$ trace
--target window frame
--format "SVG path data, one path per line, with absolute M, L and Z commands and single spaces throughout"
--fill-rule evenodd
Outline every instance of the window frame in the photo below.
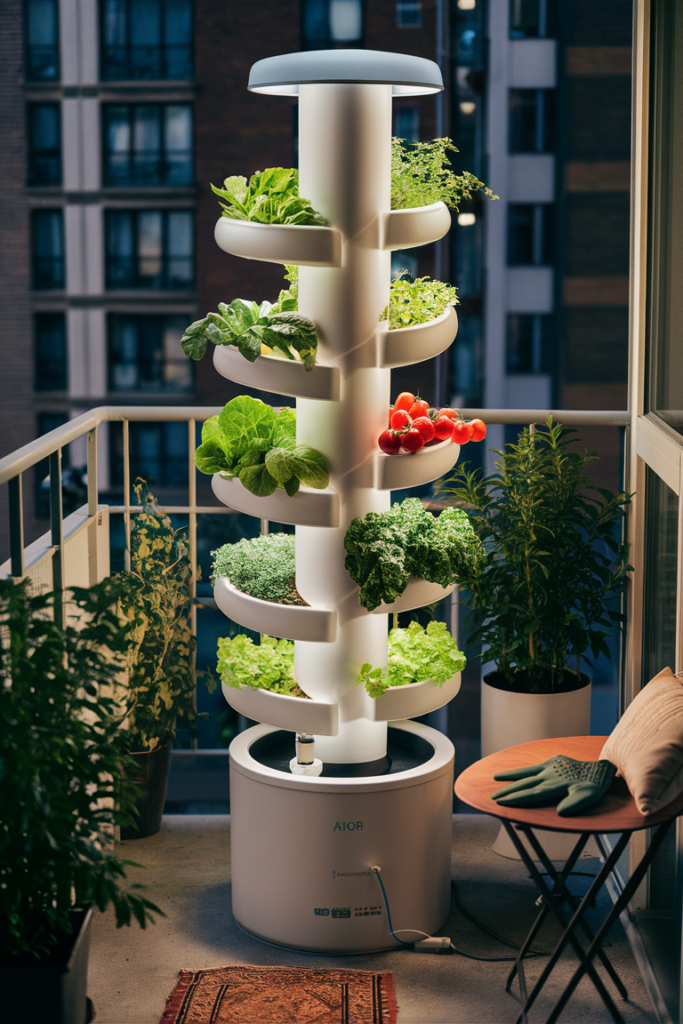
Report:
M 63 291 L 66 287 L 66 258 L 64 232 L 64 212 L 63 207 L 57 208 L 34 208 L 31 212 L 31 255 L 32 289 L 36 291 Z M 59 214 L 59 232 L 61 243 L 61 254 L 54 256 L 39 256 L 37 252 L 37 226 L 40 217 L 48 214 Z M 54 267 L 61 267 L 61 274 L 57 275 L 53 271 L 52 278 L 58 277 L 58 282 L 46 284 L 39 283 L 41 278 L 38 269 L 38 260 L 50 261 Z
M 180 78 L 163 73 L 163 65 L 168 65 L 166 54 L 168 50 L 174 48 L 174 44 L 167 44 L 165 40 L 166 22 L 164 15 L 166 0 L 158 0 L 160 15 L 160 37 L 163 41 L 151 48 L 159 50 L 159 65 L 162 70 L 160 74 L 154 77 L 131 75 L 131 51 L 134 47 L 131 41 L 131 9 L 133 0 L 117 0 L 126 7 L 125 24 L 126 42 L 116 48 L 125 50 L 126 58 L 127 74 L 123 76 L 108 76 L 106 51 L 115 47 L 105 42 L 106 22 L 106 5 L 109 0 L 99 0 L 98 8 L 99 20 L 99 55 L 100 81 L 105 82 L 133 81 L 146 82 L 154 81 L 175 82 L 186 82 L 195 80 L 194 57 L 194 21 L 192 0 L 187 0 L 190 19 L 190 30 L 188 42 L 182 45 L 182 49 L 187 49 L 189 56 L 189 72 L 187 76 Z
M 36 48 L 36 44 L 31 44 L 29 37 L 29 11 L 31 0 L 23 0 L 22 9 L 23 33 L 24 68 L 24 80 L 31 82 L 59 82 L 61 78 L 60 45 L 60 31 L 59 0 L 47 0 L 52 4 L 55 20 L 55 41 L 50 46 L 50 50 L 54 51 L 54 63 L 55 71 L 54 75 L 47 76 L 31 74 L 30 71 L 32 63 L 31 58 L 31 51 Z
M 37 187 L 59 187 L 63 183 L 62 140 L 61 130 L 62 126 L 61 105 L 60 101 L 50 101 L 46 102 L 29 102 L 26 107 L 27 139 L 27 186 L 32 188 Z M 56 159 L 58 164 L 58 172 L 55 180 L 45 181 L 35 174 L 35 160 L 40 159 L 39 152 L 34 149 L 34 140 L 33 119 L 37 108 L 53 108 L 57 113 L 57 144 L 56 153 L 51 157 L 43 157 L 43 159 Z M 49 151 L 41 151 L 45 153 Z
M 102 188 L 192 188 L 194 183 L 194 105 L 190 102 L 168 103 L 122 102 L 108 102 L 101 105 L 102 166 Z M 188 108 L 190 115 L 190 148 L 186 150 L 171 150 L 170 152 L 189 156 L 189 172 L 187 181 L 183 182 L 166 181 L 167 175 L 158 175 L 154 181 L 137 179 L 130 171 L 134 166 L 135 153 L 157 152 L 157 165 L 168 165 L 168 149 L 166 145 L 167 129 L 165 111 L 168 107 L 177 107 Z M 108 175 L 109 158 L 115 151 L 108 149 L 108 110 L 126 107 L 127 113 L 129 138 L 131 143 L 127 151 L 129 172 L 126 182 L 115 180 Z M 135 124 L 134 110 L 139 107 L 153 107 L 159 110 L 160 138 L 160 146 L 158 151 L 136 151 L 134 147 Z
M 171 360 L 166 359 L 163 348 L 165 328 L 163 322 L 171 318 L 184 319 L 185 314 L 165 313 L 125 313 L 111 312 L 107 314 L 106 333 L 107 359 L 107 390 L 109 395 L 192 395 L 195 389 L 195 367 L 192 361 L 186 359 L 179 347 L 179 357 Z M 139 325 L 142 320 L 149 322 L 156 320 L 162 322 L 159 331 L 160 342 L 158 349 L 161 353 L 159 378 L 161 382 L 159 387 L 144 386 L 140 383 L 135 387 L 126 389 L 113 387 L 114 374 L 116 365 L 140 365 L 140 340 Z M 135 361 L 117 362 L 114 358 L 114 332 L 117 319 L 123 320 L 125 318 L 136 321 L 136 343 L 137 349 Z M 176 365 L 187 371 L 189 378 L 189 387 L 165 387 L 163 383 L 164 370 L 169 364 Z M 191 320 L 192 314 L 187 314 L 187 320 Z
M 34 366 L 34 393 L 43 394 L 51 392 L 66 392 L 69 388 L 69 377 L 68 342 L 66 316 L 65 312 L 61 311 L 47 312 L 41 311 L 35 313 L 33 319 Z M 41 351 L 40 331 L 41 323 L 45 324 L 49 318 L 54 318 L 55 322 L 61 323 L 61 336 L 63 348 L 62 354 L 57 358 L 51 353 L 52 361 L 61 364 L 61 378 L 58 386 L 51 386 L 51 381 L 48 385 L 49 377 L 41 378 L 40 370 L 45 364 L 45 357 Z
M 186 293 L 195 290 L 195 218 L 193 209 L 179 209 L 174 207 L 158 209 L 136 208 L 124 210 L 118 208 L 105 210 L 105 289 L 109 291 L 132 290 L 149 290 L 170 291 Z M 160 257 L 161 269 L 160 275 L 161 283 L 157 284 L 143 283 L 143 277 L 140 273 L 140 264 L 143 258 L 139 251 L 140 236 L 138 226 L 140 215 L 158 212 L 161 216 L 161 253 Z M 191 234 L 192 250 L 190 257 L 174 257 L 169 254 L 169 216 L 175 213 L 189 214 L 191 218 Z M 115 215 L 130 215 L 132 222 L 132 236 L 135 250 L 131 257 L 115 257 L 110 252 L 110 225 Z M 189 260 L 192 267 L 191 279 L 185 287 L 171 281 L 171 264 L 176 260 Z M 131 276 L 135 283 L 116 284 L 114 276 L 111 272 L 111 264 L 117 260 L 130 259 L 133 266 Z

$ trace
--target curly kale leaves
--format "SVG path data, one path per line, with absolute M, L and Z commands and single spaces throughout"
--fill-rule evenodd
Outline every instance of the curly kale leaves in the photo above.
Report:
M 323 489 L 330 483 L 326 459 L 309 445 L 296 445 L 296 418 L 294 410 L 286 408 L 277 413 L 274 409 L 259 400 L 246 396 L 238 396 L 226 405 L 219 415 L 207 419 L 202 430 L 202 443 L 195 452 L 195 463 L 200 472 L 212 475 L 219 472 L 225 478 L 238 477 L 245 488 L 259 496 L 269 496 L 281 485 L 291 497 L 297 492 L 301 483 L 312 488 Z
M 294 679 L 294 645 L 292 641 L 262 636 L 260 645 L 255 645 L 252 640 L 242 633 L 232 638 L 227 637 L 218 639 L 218 672 L 221 680 L 226 686 L 240 688 L 245 685 L 254 688 L 260 688 L 291 696 L 305 697 Z
M 369 663 L 363 664 L 356 684 L 364 683 L 368 694 L 374 698 L 380 696 L 390 687 L 429 680 L 440 688 L 450 678 L 465 667 L 466 658 L 459 650 L 456 642 L 443 622 L 431 621 L 426 628 L 413 621 L 407 629 L 395 628 L 390 631 L 388 641 L 388 663 L 386 669 L 373 669 Z
M 483 549 L 472 528 L 466 513 L 459 509 L 447 508 L 436 518 L 428 513 L 418 498 L 409 498 L 384 513 L 369 513 L 364 519 L 356 518 L 349 525 L 344 542 L 347 553 L 345 566 L 352 578 L 360 587 L 360 603 L 370 611 L 379 606 L 381 602 L 392 603 L 403 593 L 411 575 L 448 587 L 483 557 Z
M 211 184 L 212 191 L 226 201 L 220 203 L 223 210 L 223 215 L 231 219 L 253 221 L 269 224 L 325 225 L 326 221 L 312 206 L 308 200 L 298 195 L 298 169 L 275 167 L 255 172 L 248 181 L 244 176 L 232 176 L 225 179 L 222 190 Z

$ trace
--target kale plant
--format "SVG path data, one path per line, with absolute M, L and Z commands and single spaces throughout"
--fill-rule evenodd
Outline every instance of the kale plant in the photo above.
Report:
M 440 316 L 448 305 L 458 304 L 457 289 L 453 286 L 427 277 L 417 278 L 412 282 L 401 277 L 391 282 L 389 303 L 380 314 L 380 321 L 388 320 L 390 330 L 407 327 L 428 322 Z
M 429 680 L 438 687 L 442 687 L 445 682 L 465 667 L 466 658 L 459 650 L 456 642 L 443 622 L 431 621 L 426 628 L 413 620 L 407 629 L 394 628 L 390 631 L 388 641 L 388 663 L 385 669 L 373 669 L 369 663 L 363 664 L 356 684 L 364 683 L 368 694 L 374 698 L 382 695 L 390 687 L 410 684 Z
M 295 575 L 295 539 L 293 534 L 275 533 L 224 545 L 213 553 L 213 573 L 211 577 L 212 585 L 217 578 L 227 577 L 233 586 L 245 593 L 260 599 L 286 605 L 301 605 L 306 604 L 296 590 Z
M 268 224 L 313 225 L 323 225 L 327 222 L 312 206 L 308 200 L 299 196 L 297 169 L 276 167 L 255 172 L 248 181 L 244 176 L 232 176 L 225 179 L 222 188 L 211 185 L 212 191 L 226 201 L 220 203 L 223 210 L 223 215 L 231 219 L 252 221 Z
M 562 682 L 569 660 L 574 658 L 577 676 L 586 653 L 611 655 L 605 639 L 620 628 L 624 616 L 613 608 L 615 598 L 621 593 L 628 570 L 628 546 L 619 539 L 623 508 L 631 496 L 591 486 L 584 470 L 596 456 L 571 450 L 573 432 L 548 418 L 547 424 L 530 433 L 528 428 L 499 455 L 498 472 L 485 478 L 463 467 L 443 483 L 440 491 L 471 507 L 471 524 L 486 552 L 484 559 L 465 568 L 462 581 L 467 590 L 469 642 L 478 642 L 510 684 L 524 685 L 532 692 L 551 692 Z
M 391 180 L 391 208 L 397 210 L 425 206 L 441 201 L 456 211 L 462 201 L 471 199 L 473 194 L 481 190 L 490 199 L 499 199 L 489 188 L 472 173 L 466 171 L 456 176 L 450 164 L 449 152 L 458 153 L 457 149 L 449 138 L 438 138 L 428 142 L 414 142 L 394 137 L 392 141 Z
M 437 518 L 427 511 L 419 499 L 409 498 L 400 503 L 395 503 L 387 513 L 370 513 L 363 518 L 352 519 L 344 540 L 346 552 L 345 567 L 360 588 L 360 603 L 371 612 L 383 602 L 392 603 L 403 593 L 412 575 L 446 587 L 473 573 L 483 556 L 482 547 L 473 530 L 466 513 L 456 508 L 445 509 Z
M 264 689 L 289 696 L 306 697 L 294 679 L 294 642 L 284 639 L 277 639 L 263 635 L 259 645 L 255 645 L 251 639 L 242 633 L 233 637 L 220 638 L 218 642 L 218 673 L 221 680 L 226 686 L 240 688 L 244 686 Z

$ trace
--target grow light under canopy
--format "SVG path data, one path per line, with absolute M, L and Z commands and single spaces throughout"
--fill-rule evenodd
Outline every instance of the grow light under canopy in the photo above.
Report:
M 250 73 L 248 87 L 249 91 L 275 95 L 298 95 L 300 84 L 348 83 L 363 84 L 391 84 L 393 96 L 414 96 L 438 93 L 444 89 L 441 71 L 435 62 L 418 56 L 361 49 L 343 49 L 339 50 L 312 51 L 285 54 L 263 59 L 254 64 Z

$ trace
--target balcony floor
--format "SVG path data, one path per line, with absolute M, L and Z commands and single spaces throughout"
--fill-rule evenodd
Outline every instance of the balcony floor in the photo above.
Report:
M 137 926 L 116 930 L 112 912 L 96 916 L 93 931 L 88 990 L 96 1009 L 96 1024 L 157 1024 L 181 968 L 195 969 L 237 964 L 337 967 L 394 971 L 399 1005 L 399 1024 L 495 1024 L 515 1020 L 520 1008 L 517 999 L 503 990 L 508 963 L 483 963 L 458 956 L 437 956 L 404 950 L 340 958 L 305 954 L 269 946 L 239 930 L 230 911 L 230 818 L 224 815 L 166 816 L 158 836 L 122 844 L 122 855 L 144 865 L 146 870 L 129 868 L 129 879 L 146 883 L 148 897 L 164 909 L 167 916 L 143 932 Z M 535 915 L 536 890 L 520 862 L 503 859 L 489 849 L 497 834 L 498 823 L 484 815 L 455 815 L 453 821 L 453 877 L 459 884 L 460 897 L 466 908 L 510 940 L 521 942 Z M 627 1024 L 646 1024 L 657 1020 L 620 924 L 610 935 L 609 955 L 630 993 L 630 1003 L 616 1002 Z M 454 907 L 443 930 L 462 950 L 484 956 L 504 956 L 511 952 L 478 930 Z M 600 1024 L 611 1020 L 590 982 L 584 979 L 560 1019 L 568 1024 Z M 563 957 L 530 1015 L 531 1022 L 543 1021 L 577 963 L 572 953 Z M 558 929 L 546 922 L 536 947 L 551 951 Z M 545 961 L 531 959 L 525 966 L 530 988 Z M 581 861 L 581 870 L 592 870 L 595 862 Z M 609 898 L 603 893 L 603 912 Z

